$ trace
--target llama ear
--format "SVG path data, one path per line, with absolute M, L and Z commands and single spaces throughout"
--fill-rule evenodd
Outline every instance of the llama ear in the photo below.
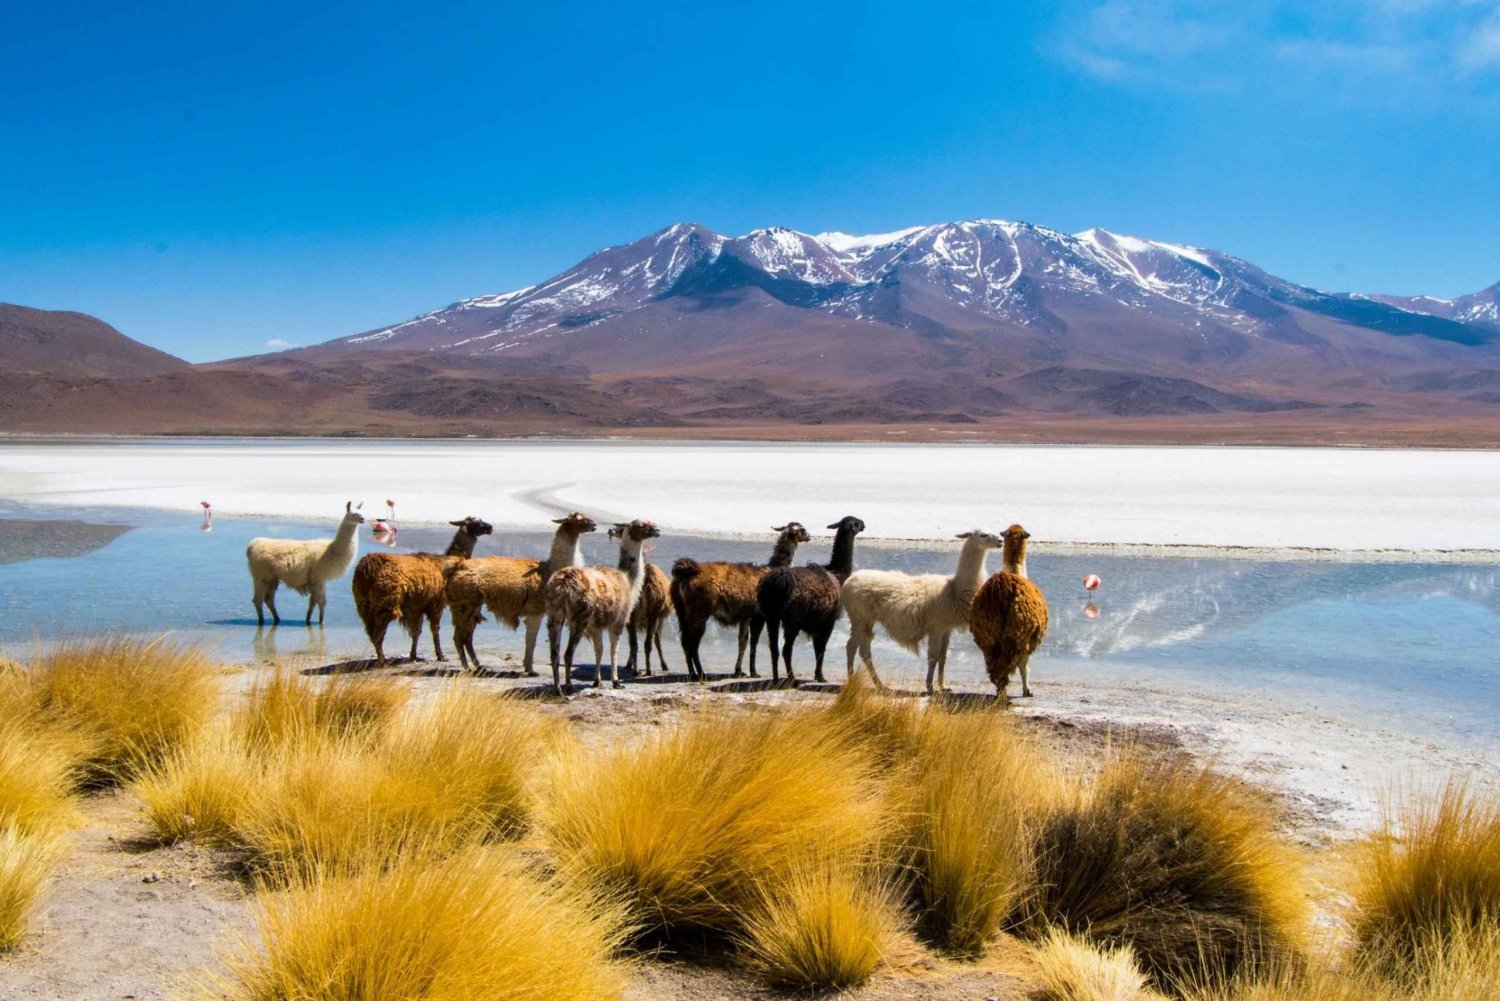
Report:
M 972 531 L 964 531 L 966 532 L 957 533 L 955 537 L 959 539 L 966 539 L 972 537 L 975 533 Z
M 352 511 L 352 501 L 346 501 L 346 514 L 351 513 Z
M 355 505 L 355 509 L 357 510 L 362 509 L 363 503 L 362 501 Z
M 557 519 L 552 519 L 552 523 L 561 525 L 565 523 L 569 520 L 566 518 L 555 518 Z
M 458 520 L 456 521 L 450 521 L 449 524 L 458 527 L 462 527 L 467 524 L 467 520 Z
M 787 524 L 782 526 L 772 526 L 772 531 L 778 532 L 778 533 L 786 531 L 789 526 Z

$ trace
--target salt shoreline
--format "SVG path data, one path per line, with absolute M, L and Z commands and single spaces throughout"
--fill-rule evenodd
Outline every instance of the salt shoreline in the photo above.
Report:
M 1492 515 L 1500 490 L 1500 454 L 1485 452 L 1319 448 L 1096 447 L 879 444 L 660 443 L 634 440 L 389 442 L 278 440 L 124 440 L 51 444 L 0 443 L 0 499 L 68 508 L 111 506 L 198 512 L 198 500 L 209 499 L 220 513 L 317 521 L 334 517 L 348 499 L 368 501 L 366 512 L 383 513 L 379 498 L 396 497 L 401 522 L 438 524 L 471 512 L 500 527 L 535 528 L 562 511 L 578 509 L 613 520 L 650 516 L 668 532 L 727 539 L 760 539 L 768 527 L 795 517 L 822 535 L 824 522 L 855 511 L 869 526 L 862 545 L 951 545 L 956 531 L 1021 522 L 1052 552 L 1304 560 L 1500 562 L 1500 520 Z

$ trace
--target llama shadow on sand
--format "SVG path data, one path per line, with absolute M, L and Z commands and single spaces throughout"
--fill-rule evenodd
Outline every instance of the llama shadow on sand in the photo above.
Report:
M 952 710 L 983 709 L 1007 704 L 999 700 L 996 695 L 982 692 L 941 692 L 932 696 L 932 704 Z
M 804 684 L 798 680 L 783 678 L 774 679 L 768 678 L 750 678 L 727 681 L 711 685 L 711 690 L 715 692 L 738 694 L 802 688 Z M 733 677 L 720 675 L 720 678 Z
M 328 676 L 341 674 L 374 672 L 380 670 L 380 665 L 375 658 L 354 658 L 305 669 L 298 672 L 305 676 Z M 426 662 L 421 660 L 414 661 L 409 658 L 388 658 L 386 668 L 392 668 Z M 443 665 L 439 664 L 437 670 L 448 670 Z

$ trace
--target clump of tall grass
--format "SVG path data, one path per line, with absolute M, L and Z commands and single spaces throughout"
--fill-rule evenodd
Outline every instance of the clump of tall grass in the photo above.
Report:
M 1160 996 L 1147 989 L 1145 976 L 1138 969 L 1133 952 L 1128 946 L 1113 948 L 1101 946 L 1077 935 L 1055 930 L 1040 943 L 1033 954 L 1041 1001 L 1152 1001 Z
M 1424 965 L 1423 954 L 1431 951 L 1433 944 L 1449 941 L 1473 944 L 1474 933 L 1500 926 L 1500 796 L 1475 792 L 1463 781 L 1453 781 L 1435 799 L 1409 801 L 1388 812 L 1383 831 L 1358 847 L 1352 928 L 1359 960 L 1392 975 Z
M 25 933 L 31 913 L 40 899 L 45 883 L 55 866 L 61 850 L 61 837 L 53 832 L 26 834 L 13 824 L 0 825 L 0 951 L 8 951 L 18 945 Z
M 226 726 L 212 727 L 197 740 L 172 752 L 165 760 L 144 770 L 132 787 L 141 800 L 153 831 L 160 840 L 169 843 L 192 839 L 214 844 L 232 844 L 237 830 L 243 822 L 250 802 L 267 777 L 263 762 L 253 759 Z
M 389 676 L 367 677 L 350 674 L 335 675 L 323 683 L 316 683 L 296 672 L 277 665 L 269 677 L 255 683 L 233 715 L 235 730 L 246 745 L 255 750 L 273 750 L 313 738 L 375 737 L 381 733 L 410 701 L 410 685 Z
M 1237 977 L 1299 953 L 1304 945 L 1306 908 L 1299 857 L 1276 838 L 1272 807 L 1232 779 L 1197 765 L 1150 760 L 1137 753 L 1125 753 L 1108 763 L 1097 777 L 1079 787 L 1072 802 L 1053 813 L 1038 840 L 1038 887 L 1026 902 L 1022 917 L 1033 933 L 1042 934 L 1054 927 L 1076 932 L 1112 947 L 1131 946 L 1145 971 L 1162 984 Z
M 72 793 L 76 785 L 78 772 L 78 744 L 70 734 L 45 727 L 29 727 L 24 717 L 0 720 L 0 827 L 12 828 L 25 835 L 56 834 L 73 826 L 78 818 Z
M 761 888 L 762 898 L 746 921 L 741 941 L 750 966 L 768 983 L 784 988 L 819 990 L 854 988 L 866 982 L 888 955 L 901 923 L 893 892 L 871 868 L 852 865 L 814 852 L 796 859 Z
M 289 998 L 349 1001 L 389 998 L 454 1001 L 484 998 L 493 1001 L 600 1001 L 623 996 L 627 969 L 611 957 L 625 936 L 619 908 L 527 874 L 506 852 L 489 849 L 386 871 L 369 871 L 344 879 L 325 879 L 284 893 L 264 895 L 260 904 L 258 944 L 249 944 L 228 962 L 228 972 L 206 987 L 205 995 L 235 1001 L 282 1001 Z
M 951 713 L 930 709 L 923 718 L 912 760 L 899 777 L 906 791 L 906 823 L 901 840 L 901 860 L 908 874 L 920 930 L 943 949 L 964 956 L 978 956 L 996 936 L 1035 880 L 1034 844 L 1037 828 L 1052 806 L 1059 778 L 1041 750 L 1018 733 L 1008 714 L 994 710 L 971 710 Z
M 234 839 L 248 850 L 251 863 L 279 881 L 383 867 L 432 852 L 450 852 L 479 843 L 518 836 L 528 828 L 533 799 L 531 784 L 536 758 L 560 741 L 560 728 L 525 705 L 460 686 L 382 726 L 377 738 L 364 725 L 326 733 L 321 725 L 264 757 L 264 777 L 235 824 Z M 290 739 L 291 729 L 277 739 Z
M 40 656 L 29 673 L 31 699 L 48 723 L 71 730 L 83 747 L 82 776 L 88 784 L 109 784 L 129 779 L 160 762 L 206 726 L 218 708 L 221 684 L 219 670 L 195 647 L 128 637 L 114 637 L 96 640 L 63 642 Z
M 573 748 L 553 758 L 549 783 L 538 805 L 538 827 L 562 873 L 624 901 L 636 923 L 652 933 L 738 934 L 777 877 L 798 857 L 814 849 L 854 863 L 874 853 L 889 829 L 882 787 L 849 732 L 823 713 L 790 711 L 737 715 L 707 711 L 653 735 L 644 745 L 599 753 Z

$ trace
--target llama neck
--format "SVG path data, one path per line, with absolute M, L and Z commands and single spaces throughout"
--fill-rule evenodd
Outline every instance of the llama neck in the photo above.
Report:
M 853 568 L 853 559 L 855 532 L 841 527 L 835 537 L 830 561 L 826 568 L 843 582 L 849 576 Z
M 1024 578 L 1028 576 L 1026 562 L 1026 543 L 1022 541 L 1013 542 L 1007 539 L 1003 552 L 1004 565 L 1003 571 Z
M 627 574 L 630 585 L 629 607 L 633 610 L 643 589 L 645 577 L 645 561 L 640 552 L 643 540 L 632 539 L 628 535 L 621 541 L 619 561 L 619 569 Z
M 966 541 L 961 551 L 957 568 L 952 579 L 955 592 L 961 595 L 972 596 L 979 588 L 984 579 L 988 549 L 971 539 Z
M 444 554 L 449 557 L 459 557 L 465 559 L 471 558 L 478 540 L 476 536 L 471 535 L 460 527 Z
M 772 567 L 782 567 L 791 565 L 798 545 L 797 539 L 789 534 L 784 534 L 778 538 L 767 566 Z
M 558 529 L 554 536 L 550 553 L 547 561 L 549 569 L 554 570 L 564 567 L 584 565 L 580 542 L 581 536 L 569 530 L 566 525 Z
M 350 559 L 357 549 L 358 539 L 357 533 L 358 523 L 352 520 L 346 520 L 342 521 L 333 540 L 326 551 L 325 556 L 331 559 Z

